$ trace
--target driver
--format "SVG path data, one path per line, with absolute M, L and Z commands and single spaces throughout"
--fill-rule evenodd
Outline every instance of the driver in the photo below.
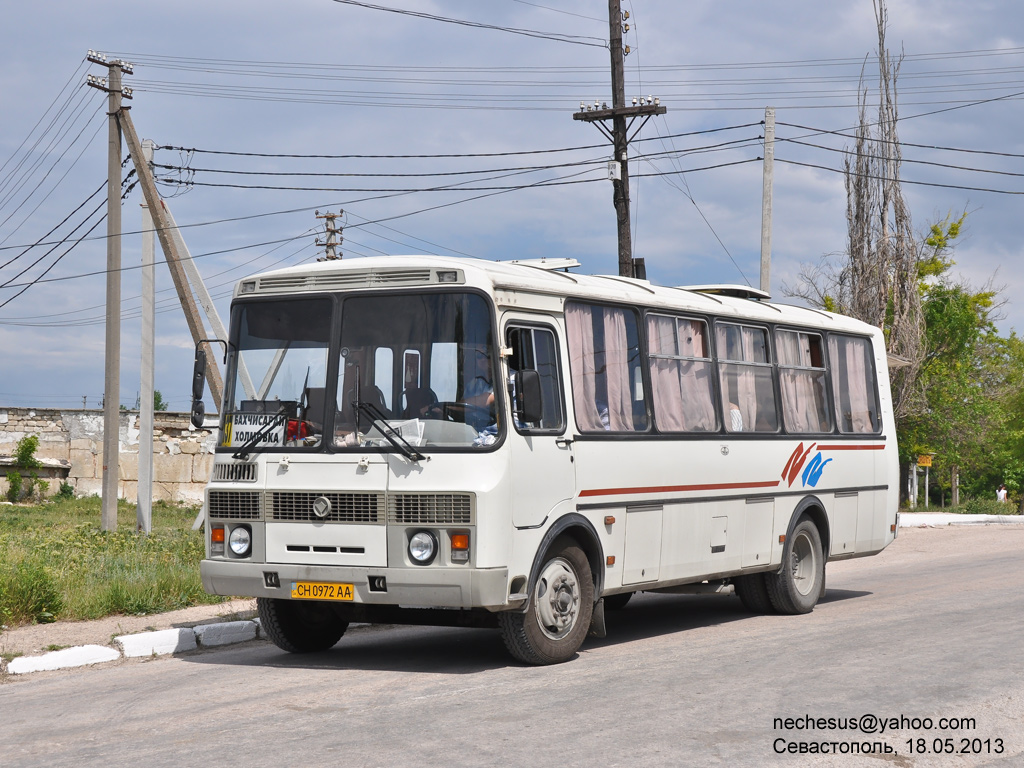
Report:
M 467 366 L 473 374 L 473 378 L 468 382 L 465 388 L 463 398 L 464 402 L 493 410 L 495 397 L 492 379 L 492 369 L 490 357 L 485 347 L 467 347 Z

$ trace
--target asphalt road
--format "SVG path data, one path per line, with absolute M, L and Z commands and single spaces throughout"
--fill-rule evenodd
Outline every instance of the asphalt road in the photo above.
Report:
M 902 530 L 896 543 L 878 557 L 829 565 L 827 597 L 810 616 L 752 616 L 731 596 L 641 595 L 609 620 L 609 638 L 587 641 L 577 659 L 556 667 L 532 668 L 511 663 L 495 631 L 394 627 L 351 632 L 329 653 L 293 657 L 262 641 L 186 655 L 35 675 L 0 686 L 0 764 L 7 766 L 103 765 L 188 766 L 235 764 L 249 766 L 715 766 L 775 765 L 896 766 L 1024 765 L 1024 526 Z M 816 756 L 775 752 L 796 743 L 889 745 L 893 754 Z M 852 717 L 907 718 L 881 732 L 806 728 L 805 717 L 852 721 Z M 954 730 L 940 728 L 940 718 L 975 720 Z M 952 750 L 954 754 L 912 754 L 910 747 Z

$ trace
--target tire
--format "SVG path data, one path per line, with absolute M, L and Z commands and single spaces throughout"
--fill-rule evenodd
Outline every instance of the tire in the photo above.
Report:
M 771 600 L 766 582 L 766 573 L 756 573 L 748 575 L 733 577 L 733 583 L 735 592 L 746 609 L 752 613 L 761 614 L 771 614 L 776 612 Z
M 605 608 L 608 610 L 620 610 L 624 609 L 634 593 L 632 592 L 627 592 L 603 597 Z
M 765 581 L 772 605 L 780 614 L 803 614 L 811 612 L 822 594 L 824 575 L 824 557 L 819 532 L 810 518 L 803 516 L 787 539 L 783 555 L 783 564 L 779 572 L 766 574 Z
M 347 629 L 348 623 L 337 614 L 333 606 L 314 602 L 267 598 L 257 598 L 257 610 L 261 623 L 261 630 L 278 648 L 291 653 L 306 653 L 327 650 L 335 645 Z
M 594 604 L 594 587 L 590 565 L 582 549 L 571 539 L 558 539 L 546 555 L 531 595 L 526 613 L 505 612 L 498 615 L 500 632 L 507 649 L 513 657 L 528 664 L 541 665 L 560 663 L 572 659 L 589 631 Z

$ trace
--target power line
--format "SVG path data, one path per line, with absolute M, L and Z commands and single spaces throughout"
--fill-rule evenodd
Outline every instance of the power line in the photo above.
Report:
M 894 144 L 898 146 L 954 152 L 1016 158 L 1024 158 L 1024 154 L 987 150 L 983 150 L 924 144 L 903 141 L 893 142 L 875 138 L 871 140 L 877 143 Z M 840 136 L 846 138 L 857 139 L 857 135 L 840 130 L 832 130 L 812 127 L 779 121 L 777 125 L 812 131 L 818 134 L 826 134 Z
M 977 168 L 944 163 L 901 157 L 899 162 L 924 165 L 949 169 L 1016 177 L 1024 177 L 1024 173 Z M 839 149 L 793 139 L 780 138 L 776 140 L 799 145 L 847 155 L 853 154 L 848 150 Z
M 489 24 L 440 16 L 432 14 L 376 5 L 355 0 L 332 0 L 339 4 L 349 5 L 446 23 L 476 28 L 501 31 L 524 36 L 595 47 L 607 48 L 607 42 L 602 38 L 590 36 L 565 35 Z
M 99 193 L 103 189 L 107 186 L 104 181 L 97 189 L 80 204 L 60 222 L 44 235 L 34 244 L 28 246 L 19 254 L 0 266 L 0 270 L 2 270 L 26 254 L 33 248 L 39 246 L 45 238 L 50 236 Z
M 159 150 L 167 150 L 198 154 L 210 154 L 230 156 L 290 159 L 445 159 L 501 157 L 568 152 L 604 148 L 607 144 L 598 144 L 559 148 L 478 153 L 408 154 L 309 154 L 285 153 L 248 152 L 165 145 L 155 147 Z M 743 129 L 760 125 L 760 121 L 671 134 L 661 138 L 678 138 Z M 637 142 L 655 140 L 650 138 L 636 138 Z
M 1007 195 L 1024 195 L 1024 191 L 994 189 L 942 183 L 914 181 L 900 178 L 900 183 L 920 186 L 982 192 Z M 845 175 L 845 170 L 815 164 L 784 159 L 776 156 L 775 161 L 794 165 L 828 171 Z M 888 181 L 884 177 L 867 174 L 856 174 L 860 177 L 875 180 Z

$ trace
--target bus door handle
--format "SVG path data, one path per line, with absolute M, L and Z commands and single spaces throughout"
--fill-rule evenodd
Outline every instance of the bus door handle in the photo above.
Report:
M 563 447 L 567 447 L 571 446 L 574 441 L 573 438 L 559 437 L 554 440 L 557 446 Z

